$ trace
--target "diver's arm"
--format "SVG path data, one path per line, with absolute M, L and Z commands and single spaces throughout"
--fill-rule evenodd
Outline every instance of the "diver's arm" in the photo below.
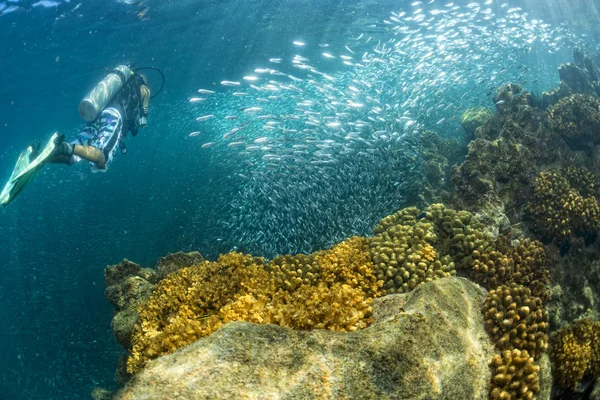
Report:
M 147 86 L 143 85 L 141 85 L 140 89 L 142 100 L 141 98 L 142 106 L 142 112 L 144 117 L 147 117 L 148 113 L 149 102 L 150 96 L 150 90 Z

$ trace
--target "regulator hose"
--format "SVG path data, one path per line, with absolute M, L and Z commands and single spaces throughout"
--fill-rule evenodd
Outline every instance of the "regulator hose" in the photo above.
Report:
M 138 67 L 140 68 L 135 68 L 134 71 L 135 72 L 142 70 L 152 70 L 156 71 L 161 74 L 162 79 L 162 83 L 159 89 L 155 94 L 150 97 L 150 99 L 153 99 L 155 97 L 163 90 L 165 82 L 165 77 L 163 73 L 160 69 L 153 67 Z

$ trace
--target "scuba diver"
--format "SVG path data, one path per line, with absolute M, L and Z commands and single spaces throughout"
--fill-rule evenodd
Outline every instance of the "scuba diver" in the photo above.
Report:
M 126 65 L 120 65 L 107 75 L 79 104 L 79 115 L 88 122 L 73 141 L 67 142 L 64 135 L 55 133 L 41 152 L 40 145 L 31 145 L 20 155 L 12 174 L 0 196 L 0 204 L 7 205 L 20 193 L 37 174 L 46 163 L 72 165 L 83 160 L 90 161 L 92 172 L 107 171 L 118 148 L 124 154 L 126 149 L 123 139 L 130 131 L 134 137 L 138 134 L 139 129 L 147 126 L 148 107 L 151 96 L 145 75 L 135 72 L 141 69 L 156 69 L 151 67 L 140 68 L 135 70 Z
M 64 135 L 59 135 L 54 141 L 55 148 L 45 162 L 72 165 L 82 160 L 90 161 L 93 172 L 107 171 L 118 148 L 125 150 L 123 139 L 129 130 L 134 137 L 138 134 L 139 128 L 145 128 L 147 124 L 148 108 L 150 96 L 150 89 L 146 86 L 147 82 L 145 75 L 134 73 L 128 66 L 119 66 L 111 73 L 85 98 L 80 102 L 79 109 L 80 115 L 89 122 L 84 127 L 75 140 L 69 143 L 64 140 Z M 102 97 L 113 97 L 103 95 L 110 91 L 111 81 L 118 82 L 113 84 L 117 93 L 105 107 L 102 101 Z M 96 89 L 101 93 L 95 94 Z

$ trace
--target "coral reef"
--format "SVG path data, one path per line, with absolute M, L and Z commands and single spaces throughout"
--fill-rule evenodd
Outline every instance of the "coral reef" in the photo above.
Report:
M 589 319 L 583 319 L 575 322 L 569 326 L 561 329 L 553 333 L 550 340 L 550 353 L 553 363 L 553 373 L 558 383 L 562 386 L 568 388 L 575 388 L 588 372 L 595 379 L 600 378 L 600 322 Z
M 577 147 L 585 145 L 587 141 L 598 141 L 598 137 L 600 133 L 600 101 L 597 97 L 583 94 L 574 94 L 560 100 L 551 108 L 550 113 L 556 130 L 566 139 L 568 143 Z
M 417 132 L 415 136 L 419 146 L 419 152 L 423 162 L 423 167 L 424 179 L 417 197 L 410 199 L 409 203 L 423 207 L 433 203 L 444 201 L 450 196 L 448 190 L 450 181 L 450 166 L 462 159 L 465 149 L 465 145 L 459 144 L 458 140 L 443 138 L 437 133 L 429 130 L 423 130 Z
M 133 335 L 131 356 L 128 361 L 128 372 L 137 372 L 147 361 L 160 355 L 167 354 L 214 332 L 227 322 L 240 321 L 275 324 L 296 329 L 326 329 L 340 331 L 350 331 L 369 326 L 371 312 L 370 303 L 379 293 L 381 283 L 376 280 L 370 258 L 367 239 L 355 237 L 341 243 L 328 250 L 318 252 L 308 256 L 303 255 L 279 257 L 267 264 L 264 259 L 233 252 L 220 256 L 217 262 L 204 261 L 194 266 L 181 269 L 162 280 L 147 301 L 139 307 L 139 319 Z
M 439 256 L 435 248 L 437 237 L 432 224 L 423 219 L 411 225 L 394 225 L 371 239 L 370 246 L 371 255 L 378 279 L 384 281 L 384 288 L 387 293 L 405 293 L 412 290 L 418 285 L 438 278 L 455 274 L 454 264 L 449 256 Z
M 567 157 L 571 150 L 563 143 L 559 134 L 554 131 L 552 121 L 548 113 L 532 106 L 527 93 L 512 86 L 500 88 L 494 100 L 500 110 L 477 130 L 477 138 L 468 144 L 468 151 L 464 162 L 453 167 L 451 174 L 452 196 L 450 203 L 454 208 L 475 212 L 482 215 L 491 214 L 490 221 L 501 221 L 504 214 L 512 223 L 519 220 L 523 203 L 531 196 L 531 186 L 542 165 L 548 164 Z M 514 99 L 515 92 L 522 94 Z
M 506 243 L 506 238 L 502 238 L 496 242 L 496 250 L 492 250 L 482 253 L 478 251 L 473 252 L 472 279 L 487 289 L 492 289 L 502 285 L 509 285 L 513 283 L 525 286 L 531 290 L 534 295 L 543 299 L 548 298 L 547 287 L 549 280 L 548 260 L 541 242 L 525 239 L 514 247 Z
M 540 386 L 539 377 L 540 367 L 534 363 L 533 359 L 526 350 L 513 349 L 504 351 L 500 354 L 496 354 L 493 358 L 491 364 L 492 374 L 491 387 L 489 397 L 490 400 L 525 399 L 533 399 L 535 394 L 540 391 Z
M 552 267 L 551 271 L 552 281 L 548 306 L 550 326 L 554 330 L 564 327 L 574 320 L 584 318 L 600 319 L 600 309 L 598 305 L 600 301 L 600 259 L 598 255 L 600 243 L 595 242 L 587 247 L 582 238 L 575 238 L 572 243 L 568 254 L 562 256 L 556 251 L 550 251 Z M 550 244 L 547 248 L 552 249 Z
M 475 107 L 467 110 L 462 114 L 461 119 L 461 124 L 465 132 L 465 138 L 467 142 L 474 140 L 476 136 L 476 131 L 479 127 L 483 125 L 494 116 L 493 112 L 489 108 L 485 107 Z
M 572 234 L 587 235 L 596 235 L 600 229 L 600 210 L 596 198 L 592 195 L 595 191 L 594 177 L 588 170 L 581 168 L 570 168 L 561 174 L 557 171 L 542 172 L 535 181 L 533 195 L 527 206 L 526 211 L 530 214 L 531 228 L 545 239 L 553 240 L 558 244 L 563 244 L 569 241 Z M 583 194 L 578 191 L 577 187 L 582 188 Z M 589 194 L 586 198 L 584 194 Z
M 144 268 L 137 264 L 124 259 L 121 263 L 105 268 L 105 295 L 115 308 L 115 314 L 111 323 L 111 327 L 116 340 L 129 352 L 133 346 L 133 341 L 134 328 L 139 319 L 138 307 L 145 303 L 156 288 L 155 283 L 159 280 L 158 276 L 166 276 L 168 270 L 175 270 L 199 258 L 199 253 L 174 253 L 160 259 L 156 269 Z M 126 369 L 125 357 L 119 359 L 119 365 L 117 369 L 117 380 L 121 386 L 131 377 Z
M 552 106 L 562 98 L 567 97 L 575 93 L 600 96 L 600 70 L 590 55 L 576 47 L 573 51 L 573 56 L 574 62 L 562 64 L 559 68 L 560 86 L 550 91 L 542 93 L 542 103 L 543 107 Z
M 513 283 L 509 285 L 502 285 L 490 291 L 484 303 L 483 310 L 486 330 L 499 351 L 518 349 L 527 351 L 532 358 L 538 359 L 547 347 L 547 340 L 548 318 L 540 298 L 533 296 L 531 292 L 527 287 Z
M 109 266 L 104 270 L 105 288 L 105 295 L 115 308 L 118 311 L 130 309 L 143 302 L 153 290 L 153 285 L 148 282 L 153 279 L 154 270 L 150 269 L 141 268 L 141 266 L 126 259 L 114 266 Z
M 600 70 L 588 54 L 575 50 L 573 63 L 560 66 L 560 87 L 537 98 L 515 83 L 498 88 L 494 100 L 496 113 L 484 108 L 470 109 L 460 118 L 469 143 L 465 159 L 448 173 L 448 168 L 460 155 L 460 147 L 429 130 L 415 133 L 426 180 L 409 200 L 412 205 L 378 221 L 371 238 L 351 238 L 328 249 L 311 254 L 281 255 L 269 261 L 235 252 L 219 256 L 217 261 L 205 261 L 198 253 L 170 255 L 160 260 L 155 272 L 126 261 L 106 271 L 107 296 L 118 312 L 111 325 L 117 339 L 130 353 L 120 364 L 136 375 L 120 398 L 132 398 L 141 391 L 188 394 L 186 371 L 192 371 L 209 398 L 235 398 L 243 390 L 284 396 L 370 398 L 435 398 L 548 399 L 551 380 L 548 364 L 552 360 L 555 382 L 569 391 L 600 376 L 600 323 L 589 318 L 600 318 L 600 240 L 600 213 L 596 177 L 600 171 Z M 486 299 L 482 289 L 454 276 L 466 276 L 489 291 Z M 559 329 L 549 337 L 551 358 L 546 352 L 549 331 Z M 469 367 L 484 373 L 474 379 Z M 128 378 L 121 367 L 120 379 Z M 468 384 L 458 382 L 466 375 Z
M 534 102 L 533 96 L 528 92 L 524 90 L 521 86 L 517 84 L 510 83 L 501 87 L 497 91 L 494 101 L 496 108 L 498 114 L 506 114 L 510 113 L 513 114 L 518 112 L 521 107 L 526 106 L 532 106 Z
M 125 388 L 117 394 L 117 399 L 164 398 L 197 399 L 295 398 L 300 399 L 463 399 L 484 400 L 488 396 L 490 376 L 488 361 L 492 356 L 493 346 L 485 334 L 480 310 L 486 291 L 466 279 L 450 277 L 424 284 L 408 294 L 387 296 L 373 301 L 373 324 L 365 329 L 347 333 L 324 330 L 300 331 L 273 325 L 234 322 L 226 325 L 210 336 L 202 338 L 172 354 L 154 360 L 135 376 Z

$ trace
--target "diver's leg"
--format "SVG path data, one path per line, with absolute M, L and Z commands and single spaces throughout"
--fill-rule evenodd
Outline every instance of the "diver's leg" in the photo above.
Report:
M 74 151 L 74 145 L 68 143 L 64 141 L 64 136 L 62 135 L 58 138 L 58 142 L 55 142 L 56 147 L 51 154 L 46 160 L 46 163 L 57 164 L 61 164 L 72 165 L 78 161 L 73 157 Z
M 123 119 L 119 111 L 111 107 L 104 110 L 99 117 L 101 127 L 98 131 L 97 141 L 92 144 L 104 154 L 104 163 L 96 163 L 92 170 L 94 172 L 103 171 L 101 172 L 106 172 L 111 163 L 114 156 L 118 149 L 118 145 L 122 138 L 123 134 Z
M 106 158 L 103 152 L 99 149 L 95 147 L 91 146 L 87 146 L 75 144 L 73 147 L 73 154 L 86 160 L 95 163 L 98 168 L 104 169 L 106 165 Z
M 73 155 L 94 163 L 100 168 L 104 168 L 106 161 L 104 154 L 102 151 L 92 146 L 88 146 L 76 144 L 71 145 L 63 142 L 61 145 L 63 149 L 59 148 L 56 154 L 48 158 L 46 162 L 54 164 L 64 164 L 71 165 L 75 163 L 77 159 L 73 157 Z

